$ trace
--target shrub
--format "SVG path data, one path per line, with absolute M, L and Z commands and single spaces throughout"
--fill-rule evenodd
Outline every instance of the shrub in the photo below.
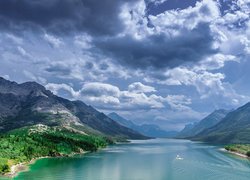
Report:
M 249 150 L 246 154 L 249 158 L 250 156 L 250 152 Z

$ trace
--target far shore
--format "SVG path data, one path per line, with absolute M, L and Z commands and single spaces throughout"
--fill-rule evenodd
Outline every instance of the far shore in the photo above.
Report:
M 225 148 L 220 148 L 221 151 L 227 152 L 238 156 L 244 158 L 250 159 L 250 157 L 249 157 L 246 155 L 238 152 L 226 150 Z

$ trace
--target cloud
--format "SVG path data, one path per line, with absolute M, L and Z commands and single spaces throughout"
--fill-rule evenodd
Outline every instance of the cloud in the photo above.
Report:
M 44 38 L 52 47 L 57 48 L 59 48 L 62 44 L 63 46 L 63 43 L 60 39 L 55 37 L 55 36 L 47 34 L 48 33 L 45 33 Z
M 47 82 L 48 81 L 44 78 L 39 76 L 37 76 L 30 72 L 26 70 L 23 70 L 23 74 L 29 79 L 27 80 L 35 81 L 39 83 L 46 84 Z
M 120 91 L 118 87 L 108 84 L 96 82 L 92 82 L 84 84 L 81 90 L 81 95 L 84 96 L 94 96 L 99 97 L 103 95 L 106 96 L 115 96 L 115 97 L 119 96 Z
M 143 93 L 156 92 L 155 88 L 151 86 L 147 86 L 143 84 L 140 82 L 135 82 L 131 84 L 128 86 L 128 89 L 130 92 Z
M 249 97 L 236 93 L 235 91 L 229 83 L 225 82 L 224 83 L 225 75 L 221 73 L 215 73 L 209 72 L 205 70 L 199 69 L 196 66 L 194 69 L 190 69 L 185 67 L 179 67 L 168 71 L 166 74 L 169 77 L 163 82 L 167 85 L 172 85 L 179 86 L 183 85 L 187 86 L 191 86 L 195 87 L 197 91 L 200 95 L 200 99 L 204 100 L 208 103 L 211 99 L 213 102 L 216 98 L 216 103 L 221 105 L 222 106 L 227 106 L 227 104 L 230 104 L 236 106 L 241 104 L 249 100 Z
M 33 57 L 28 53 L 26 52 L 28 51 L 24 50 L 20 45 L 19 47 L 18 45 L 17 50 L 20 54 L 21 55 L 23 55 L 21 56 L 28 58 L 26 57 L 31 58 Z
M 76 0 L 72 1 L 66 0 L 60 1 L 54 0 L 48 1 L 48 0 L 29 2 L 31 1 L 23 0 L 21 4 L 14 0 L 0 2 L 0 29 L 12 31 L 19 29 L 19 31 L 28 31 L 29 27 L 35 30 L 41 28 L 40 32 L 44 33 L 44 39 L 53 47 L 60 47 L 63 43 L 62 37 L 69 37 L 73 35 L 73 40 L 75 45 L 90 52 L 87 53 L 97 54 L 98 58 L 107 58 L 112 59 L 113 63 L 118 63 L 127 68 L 142 69 L 147 69 L 154 68 L 158 69 L 171 68 L 187 63 L 199 61 L 205 57 L 215 53 L 219 50 L 213 47 L 214 39 L 211 31 L 210 22 L 219 15 L 217 4 L 211 0 L 202 1 L 198 3 L 193 7 L 181 10 L 172 10 L 156 15 L 147 15 L 147 4 L 142 0 L 120 0 L 114 1 L 106 0 L 101 3 L 96 0 Z
M 74 41 L 74 43 L 78 46 L 83 49 L 89 49 L 93 46 L 91 45 L 92 41 L 92 37 L 91 36 L 87 34 L 82 34 L 84 35 L 79 35 L 75 36 Z
M 196 64 L 195 69 L 200 70 L 217 70 L 223 68 L 225 65 L 225 63 L 232 61 L 240 63 L 238 62 L 240 62 L 238 58 L 236 56 L 230 55 L 226 55 L 218 53 L 218 54 L 213 55 L 206 58 L 197 65 Z
M 45 72 L 46 71 L 53 74 L 58 76 L 62 76 L 64 77 L 69 76 L 72 72 L 72 68 L 68 65 L 62 62 L 54 62 L 50 64 L 47 64 L 49 65 L 45 68 Z
M 125 66 L 136 69 L 162 69 L 175 67 L 192 62 L 193 63 L 197 62 L 206 57 L 217 53 L 219 49 L 214 46 L 215 41 L 213 33 L 210 25 L 214 18 L 219 18 L 220 13 L 219 11 L 218 4 L 213 1 L 207 0 L 197 3 L 195 7 L 191 7 L 183 10 L 171 10 L 155 16 L 151 15 L 145 17 L 146 7 L 144 3 L 137 3 L 136 9 L 127 5 L 121 14 L 121 16 L 127 27 L 126 31 L 117 36 L 94 39 L 93 42 L 98 50 L 100 50 L 105 56 L 112 57 L 113 60 Z
M 7 34 L 6 36 L 15 43 L 18 44 L 23 44 L 23 39 L 12 34 Z
M 126 79 L 132 76 L 129 74 L 130 70 L 123 67 L 117 64 L 110 63 L 110 59 L 98 59 L 90 54 L 86 53 L 87 54 L 81 55 L 77 54 L 76 56 L 68 55 L 68 51 L 67 50 L 60 52 L 60 55 L 56 54 L 56 59 L 44 61 L 42 63 L 42 69 L 43 73 L 50 76 L 53 75 L 53 77 L 63 79 L 61 80 L 70 79 L 85 81 L 104 81 L 112 77 L 115 77 L 121 79 Z M 67 48 L 73 48 L 68 46 Z
M 195 6 L 186 8 L 181 10 L 177 9 L 169 10 L 157 15 L 149 15 L 149 19 L 153 26 L 158 27 L 157 31 L 164 31 L 171 32 L 171 30 L 178 30 L 178 28 L 185 27 L 189 29 L 192 29 L 198 25 L 196 24 L 203 23 L 210 23 L 214 21 L 221 16 L 220 15 L 219 5 L 216 1 L 210 0 L 202 0 L 204 1 L 200 1 L 196 2 Z
M 139 109 L 162 108 L 164 105 L 160 102 L 159 102 L 152 96 L 148 96 L 143 93 L 136 92 L 124 91 L 121 90 L 117 87 L 109 84 L 96 82 L 91 82 L 93 83 L 85 83 L 80 91 L 81 96 L 79 98 L 83 99 L 85 101 L 95 105 L 99 108 L 110 109 L 122 109 L 124 110 Z
M 144 39 L 138 40 L 130 36 L 121 37 L 115 38 L 111 38 L 103 40 L 98 40 L 95 45 L 105 54 L 112 57 L 123 65 L 131 67 L 137 69 L 137 68 L 142 69 L 153 68 L 160 69 L 168 67 L 170 68 L 178 66 L 185 63 L 192 62 L 196 62 L 209 55 L 213 54 L 217 52 L 217 50 L 213 49 L 212 46 L 213 39 L 208 24 L 199 24 L 198 27 L 190 31 L 183 29 L 180 35 L 174 38 L 170 38 L 163 34 L 155 35 L 150 36 Z
M 147 121 L 170 127 L 175 125 L 179 127 L 189 121 L 196 121 L 203 115 L 217 108 L 234 108 L 249 100 L 249 69 L 250 39 L 249 0 L 228 1 L 220 0 L 205 0 L 194 2 L 197 0 L 175 0 L 175 3 L 171 0 L 106 0 L 102 1 L 94 0 L 43 0 L 39 1 L 17 0 L 0 1 L 0 42 L 1 74 L 10 79 L 20 82 L 31 80 L 40 82 L 45 85 L 55 93 L 67 98 L 81 100 L 96 107 L 105 112 L 118 111 L 129 114 L 140 122 Z
M 139 88 L 144 87 L 144 86 L 148 88 L 146 92 L 156 92 L 156 90 L 151 88 L 150 86 L 146 86 L 139 82 L 133 83 L 127 88 L 131 90 L 121 90 L 117 87 L 113 85 L 105 83 L 95 82 L 90 82 L 84 84 L 80 90 L 76 91 L 70 86 L 65 84 L 56 84 L 50 83 L 46 85 L 46 88 L 50 90 L 54 93 L 58 95 L 62 90 L 68 92 L 67 96 L 71 95 L 70 99 L 78 99 L 91 104 L 98 108 L 106 110 L 113 110 L 113 109 L 125 111 L 134 110 L 138 110 L 161 109 L 170 106 L 172 110 L 177 111 L 183 111 L 190 110 L 189 105 L 191 105 L 191 99 L 183 95 L 169 95 L 164 97 L 154 94 L 147 95 L 136 87 L 135 85 L 139 85 Z
M 120 21 L 118 15 L 121 5 L 125 2 L 136 2 L 133 0 L 103 0 L 101 4 L 99 0 L 53 0 L 30 1 L 28 0 L 9 0 L 7 1 L 0 1 L 0 25 L 1 29 L 16 31 L 25 29 L 29 29 L 36 30 L 40 28 L 44 29 L 48 32 L 60 34 L 66 34 L 71 33 L 75 31 L 85 31 L 94 34 L 102 35 L 105 34 L 113 34 L 117 33 L 122 29 L 123 25 Z
M 78 92 L 74 91 L 74 89 L 69 85 L 63 83 L 61 84 L 49 83 L 45 85 L 45 88 L 50 90 L 51 91 L 55 94 L 60 94 L 60 91 L 65 91 L 69 93 L 68 96 L 69 94 L 69 98 L 77 97 L 79 94 Z
M 145 1 L 147 4 L 148 10 L 148 14 L 151 14 L 156 15 L 168 10 L 177 9 L 183 9 L 187 8 L 191 6 L 194 7 L 197 1 L 198 0 L 184 0 L 186 1 L 180 0 L 173 0 L 175 1 L 169 0 L 145 0 Z
M 191 110 L 191 108 L 187 106 L 192 104 L 192 100 L 189 98 L 183 95 L 168 95 L 166 98 L 166 100 L 170 106 L 171 106 L 172 110 L 179 111 L 187 111 Z

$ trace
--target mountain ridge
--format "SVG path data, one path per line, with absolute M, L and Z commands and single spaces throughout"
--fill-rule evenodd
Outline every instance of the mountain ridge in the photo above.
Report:
M 5 132 L 13 129 L 40 123 L 52 126 L 60 125 L 65 126 L 70 126 L 85 131 L 87 130 L 91 133 L 95 133 L 124 138 L 137 139 L 143 139 L 148 138 L 135 131 L 121 125 L 117 123 L 102 113 L 87 105 L 81 101 L 71 101 L 55 95 L 43 86 L 35 82 L 27 82 L 19 84 L 15 82 L 0 78 L 0 132 Z
M 250 143 L 250 102 L 227 114 L 219 123 L 214 126 L 203 131 L 192 138 L 192 140 L 196 140 L 217 143 Z
M 215 125 L 221 121 L 230 111 L 222 109 L 219 109 L 214 111 L 198 122 L 191 125 L 190 125 L 189 129 L 185 128 L 179 133 L 178 133 L 177 137 L 184 138 L 189 138 L 194 136 L 200 133 L 204 130 L 214 126 Z

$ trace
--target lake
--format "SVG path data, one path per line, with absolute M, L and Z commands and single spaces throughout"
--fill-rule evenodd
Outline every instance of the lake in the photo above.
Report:
M 60 179 L 69 180 L 225 180 L 250 180 L 250 161 L 219 150 L 220 146 L 213 146 L 201 143 L 193 142 L 187 140 L 165 139 L 152 139 L 154 140 L 132 141 L 133 143 L 113 145 L 97 152 L 69 158 L 56 158 L 40 159 L 30 166 L 30 171 L 20 173 L 15 179 L 42 180 L 62 180 Z M 178 154 L 180 158 L 175 159 Z

